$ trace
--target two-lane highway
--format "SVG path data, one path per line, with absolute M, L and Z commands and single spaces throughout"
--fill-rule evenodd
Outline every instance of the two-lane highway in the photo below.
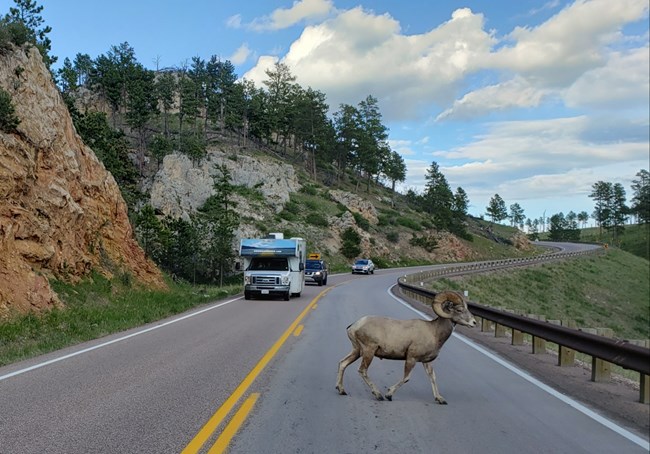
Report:
M 392 402 L 374 400 L 357 372 L 359 361 L 348 368 L 344 379 L 349 396 L 339 396 L 334 388 L 338 360 L 349 352 L 350 346 L 344 328 L 363 314 L 378 314 L 400 318 L 414 318 L 418 316 L 408 307 L 399 303 L 387 291 L 397 278 L 398 272 L 383 271 L 365 279 L 339 285 L 323 297 L 307 321 L 300 340 L 275 361 L 274 366 L 252 390 L 261 394 L 247 423 L 233 441 L 231 453 L 293 453 L 424 452 L 577 453 L 648 452 L 647 439 L 621 428 L 552 390 L 460 336 L 452 336 L 433 365 L 441 393 L 450 404 L 444 407 L 435 403 L 427 377 L 421 365 L 416 366 L 410 381 L 397 391 Z M 367 372 L 383 390 L 400 379 L 404 363 L 375 359 Z
M 457 335 L 451 337 L 434 364 L 440 390 L 450 405 L 435 405 L 427 377 L 419 364 L 413 372 L 412 379 L 395 394 L 393 402 L 375 402 L 356 371 L 358 362 L 347 369 L 344 383 L 350 396 L 339 396 L 334 388 L 338 361 L 351 349 L 344 328 L 362 315 L 377 314 L 401 318 L 419 317 L 408 307 L 393 298 L 388 291 L 403 271 L 381 270 L 370 276 L 331 275 L 327 287 L 308 286 L 301 297 L 288 301 L 231 299 L 178 317 L 0 369 L 0 453 L 164 453 L 217 451 L 227 446 L 234 453 L 455 452 L 648 452 L 647 439 L 620 428 L 527 379 L 525 375 Z M 400 362 L 375 360 L 368 371 L 376 383 L 384 389 L 398 380 L 404 367 Z

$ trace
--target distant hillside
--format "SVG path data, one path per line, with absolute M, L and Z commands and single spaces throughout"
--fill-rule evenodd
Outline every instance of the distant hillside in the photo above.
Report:
M 585 242 L 604 243 L 628 252 L 637 256 L 650 260 L 650 225 L 639 225 L 633 224 L 624 226 L 624 231 L 619 235 L 617 239 L 613 239 L 611 234 L 605 232 L 601 233 L 599 228 L 589 228 L 581 230 L 580 240 Z

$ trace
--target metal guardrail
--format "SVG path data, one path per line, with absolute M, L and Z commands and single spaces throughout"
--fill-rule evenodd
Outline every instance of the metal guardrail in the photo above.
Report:
M 476 316 L 507 327 L 585 354 L 640 373 L 640 402 L 650 403 L 650 349 L 635 345 L 623 340 L 617 340 L 530 318 L 472 302 L 468 302 L 469 310 Z M 588 251 L 565 253 L 552 253 L 525 259 L 512 259 L 474 263 L 417 273 L 399 278 L 398 285 L 403 292 L 413 294 L 428 300 L 434 298 L 436 293 L 423 287 L 424 281 L 442 277 L 498 270 L 508 268 L 539 264 L 555 260 L 575 257 L 602 251 L 598 249 Z

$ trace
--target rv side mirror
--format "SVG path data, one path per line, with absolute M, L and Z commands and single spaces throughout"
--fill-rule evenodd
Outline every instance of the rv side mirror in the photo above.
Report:
M 299 264 L 299 271 L 303 271 L 304 269 L 304 264 L 305 263 L 301 262 Z
M 239 271 L 240 269 L 241 271 L 241 263 L 239 262 L 235 262 L 235 270 Z

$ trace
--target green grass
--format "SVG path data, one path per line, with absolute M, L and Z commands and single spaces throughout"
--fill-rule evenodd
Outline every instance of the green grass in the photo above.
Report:
M 580 229 L 580 236 L 579 241 L 589 243 L 606 244 L 610 247 L 618 248 L 640 257 L 650 260 L 650 224 L 643 225 L 635 224 L 629 224 L 624 226 L 623 232 L 618 235 L 616 239 L 613 237 L 613 233 L 597 227 L 593 227 Z M 548 240 L 549 235 L 548 231 L 540 234 L 540 240 Z
M 543 315 L 548 319 L 575 320 L 579 327 L 596 328 L 611 328 L 617 338 L 630 339 L 650 339 L 650 267 L 648 261 L 618 249 L 609 249 L 606 254 L 573 259 L 512 271 L 506 271 L 434 281 L 431 285 L 436 289 L 447 288 L 461 291 L 468 290 L 470 299 L 485 305 L 510 309 L 518 313 Z
M 53 287 L 66 306 L 62 309 L 56 309 L 40 314 L 31 313 L 24 315 L 17 315 L 0 324 L 0 366 L 36 356 L 82 342 L 98 338 L 135 327 L 171 316 L 208 302 L 241 292 L 241 285 L 218 287 L 199 287 L 169 282 L 169 291 L 151 291 L 127 287 L 117 280 L 109 280 L 99 275 L 94 276 L 74 286 L 58 282 L 53 282 Z
M 601 232 L 599 228 L 589 228 L 581 230 L 580 241 L 598 243 L 605 243 L 644 258 L 647 260 L 650 259 L 650 225 L 625 225 L 622 234 L 619 234 L 618 238 L 614 239 L 612 233 L 605 231 Z

